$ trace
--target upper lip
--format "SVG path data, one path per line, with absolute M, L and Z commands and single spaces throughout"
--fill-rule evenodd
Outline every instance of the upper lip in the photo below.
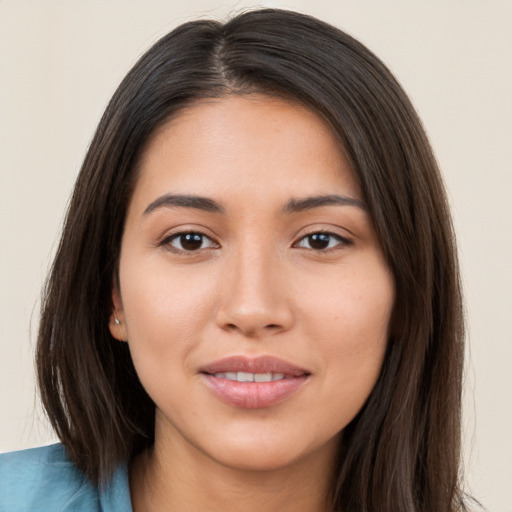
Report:
M 299 367 L 291 363 L 276 357 L 267 355 L 255 357 L 250 357 L 239 355 L 237 356 L 232 356 L 221 359 L 201 367 L 200 372 L 213 375 L 217 373 L 232 372 L 263 373 L 281 373 L 285 375 L 297 377 L 311 374 L 306 369 Z

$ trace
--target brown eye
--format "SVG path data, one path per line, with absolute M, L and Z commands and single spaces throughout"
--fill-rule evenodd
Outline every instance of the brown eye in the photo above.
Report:
M 164 244 L 171 246 L 175 250 L 189 252 L 197 251 L 201 249 L 210 248 L 215 246 L 214 242 L 204 234 L 196 232 L 187 232 L 185 233 L 178 233 L 169 238 L 164 241 Z
M 319 232 L 307 235 L 300 240 L 297 244 L 298 247 L 309 249 L 317 251 L 321 251 L 336 248 L 337 246 L 350 245 L 351 241 L 338 235 L 331 233 Z

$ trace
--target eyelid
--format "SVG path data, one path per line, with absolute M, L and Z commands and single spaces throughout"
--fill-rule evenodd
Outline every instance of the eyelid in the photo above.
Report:
M 318 229 L 312 229 L 305 233 L 301 234 L 293 244 L 292 246 L 298 248 L 304 249 L 319 253 L 324 253 L 339 250 L 343 248 L 354 244 L 353 240 L 336 232 L 326 229 Z M 317 234 L 321 234 L 338 240 L 338 243 L 333 247 L 329 247 L 322 249 L 316 249 L 312 248 L 302 247 L 299 244 L 307 238 Z
M 158 246 L 163 247 L 172 252 L 179 254 L 189 254 L 189 255 L 201 252 L 208 249 L 219 248 L 220 244 L 215 239 L 212 235 L 205 233 L 202 229 L 190 227 L 185 229 L 182 227 L 167 234 L 166 233 L 157 244 Z M 172 247 L 171 242 L 186 234 L 195 234 L 209 240 L 211 244 L 209 247 L 202 247 L 195 250 L 189 250 Z
M 166 248 L 169 250 L 178 254 L 189 254 L 198 253 L 208 249 L 220 248 L 220 244 L 214 235 L 206 232 L 207 230 L 201 227 L 191 226 L 179 226 L 163 235 L 155 245 Z M 311 226 L 297 236 L 292 244 L 293 248 L 305 249 L 317 253 L 324 253 L 339 250 L 343 248 L 355 244 L 352 239 L 335 231 L 335 229 L 323 228 L 319 226 L 315 227 Z M 188 234 L 196 234 L 206 239 L 210 242 L 208 247 L 203 247 L 193 250 L 182 249 L 172 246 L 171 242 L 179 237 Z M 335 246 L 331 247 L 316 249 L 312 247 L 301 247 L 299 244 L 309 237 L 318 234 L 325 235 L 338 241 Z

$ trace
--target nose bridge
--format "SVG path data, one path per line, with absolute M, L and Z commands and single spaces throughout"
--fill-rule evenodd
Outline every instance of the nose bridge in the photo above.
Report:
M 287 297 L 282 261 L 274 244 L 270 243 L 268 239 L 264 243 L 257 237 L 248 237 L 234 249 L 226 264 L 225 280 L 221 285 L 225 287 L 222 293 L 222 298 L 218 313 L 218 322 L 224 328 L 241 331 L 246 335 L 255 336 L 270 331 L 280 331 L 288 328 L 293 320 L 292 312 Z

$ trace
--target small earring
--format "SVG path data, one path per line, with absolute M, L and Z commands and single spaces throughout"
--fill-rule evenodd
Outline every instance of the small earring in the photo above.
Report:
M 116 325 L 120 325 L 120 323 L 121 323 L 117 317 L 114 317 L 114 322 Z

